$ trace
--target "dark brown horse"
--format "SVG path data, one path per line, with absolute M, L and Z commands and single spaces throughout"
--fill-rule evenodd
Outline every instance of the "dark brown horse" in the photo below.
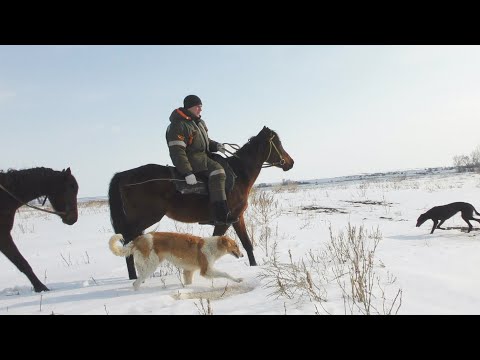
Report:
M 56 171 L 48 168 L 40 167 L 23 170 L 10 170 L 6 172 L 0 172 L 0 251 L 22 272 L 28 277 L 36 292 L 46 291 L 50 290 L 37 278 L 29 264 L 21 254 L 14 243 L 10 233 L 14 223 L 14 217 L 17 209 L 23 205 L 28 206 L 59 215 L 64 223 L 70 225 L 74 224 L 78 219 L 77 201 L 78 185 L 70 170 Z M 32 200 L 45 195 L 55 211 L 50 211 L 26 204 Z
M 109 199 L 111 219 L 115 233 L 122 233 L 126 244 L 141 234 L 144 230 L 162 219 L 165 215 L 174 220 L 187 223 L 208 223 L 210 219 L 210 213 L 208 196 L 196 194 L 183 194 L 177 191 L 172 181 L 154 179 L 171 179 L 168 167 L 153 164 L 149 164 L 140 167 L 115 174 L 111 181 L 109 191 Z M 233 226 L 247 253 L 251 267 L 257 264 L 253 252 L 253 247 L 246 230 L 243 214 L 247 207 L 249 193 L 257 178 L 265 162 L 272 166 L 280 167 L 286 172 L 293 167 L 294 161 L 284 149 L 278 135 L 265 126 L 258 134 L 252 138 L 232 156 L 228 158 L 228 163 L 237 176 L 233 190 L 227 194 L 227 202 L 232 214 L 240 219 Z M 137 279 L 132 255 L 127 260 L 127 267 L 130 279 Z M 224 235 L 230 225 L 216 225 L 212 235 Z M 130 184 L 139 184 L 134 186 Z

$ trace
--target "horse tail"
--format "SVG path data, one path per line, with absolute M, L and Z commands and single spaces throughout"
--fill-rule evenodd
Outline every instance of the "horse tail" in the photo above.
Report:
M 109 188 L 109 202 L 111 222 L 115 233 L 121 233 L 128 236 L 126 233 L 127 229 L 127 221 L 124 209 L 120 191 L 120 183 L 121 177 L 119 173 L 116 173 L 113 177 L 110 183 Z
M 124 246 L 121 246 L 116 243 L 124 239 L 122 234 L 115 234 L 110 238 L 109 243 L 109 247 L 112 253 L 117 256 L 128 257 L 126 256 L 132 255 L 133 251 L 133 246 L 134 246 L 133 242 L 130 243 Z
M 120 188 L 123 180 L 126 174 L 122 173 L 116 173 L 111 180 L 109 187 L 109 202 L 111 221 L 114 231 L 117 234 L 122 233 L 126 244 L 130 243 L 134 236 L 131 229 L 132 225 L 129 224 L 127 218 L 124 207 L 124 203 L 122 199 L 121 188 Z M 132 256 L 127 256 L 126 261 L 129 277 L 131 279 L 136 279 L 136 272 L 134 264 L 134 260 Z

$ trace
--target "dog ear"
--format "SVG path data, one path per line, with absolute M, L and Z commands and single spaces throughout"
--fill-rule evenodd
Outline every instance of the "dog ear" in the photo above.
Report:
M 221 237 L 221 242 L 224 246 L 228 246 L 229 241 L 228 237 L 224 236 Z

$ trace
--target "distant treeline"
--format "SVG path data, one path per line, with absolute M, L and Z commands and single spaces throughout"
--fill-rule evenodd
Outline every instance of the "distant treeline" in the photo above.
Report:
M 436 167 L 420 169 L 399 171 L 381 172 L 366 174 L 353 175 L 331 178 L 318 179 L 303 181 L 296 181 L 285 179 L 283 179 L 281 183 L 261 183 L 254 186 L 257 188 L 279 187 L 286 186 L 309 185 L 313 184 L 317 185 L 323 183 L 336 183 L 354 181 L 368 181 L 380 178 L 390 177 L 399 180 L 403 180 L 412 177 L 437 174 L 439 173 L 454 172 L 458 170 L 455 166 L 450 166 L 446 167 Z
M 476 171 L 480 171 L 480 145 L 478 145 L 476 149 L 469 155 L 457 155 L 453 157 L 453 163 L 458 172 Z
M 308 184 L 310 184 L 310 182 L 304 181 L 296 181 L 285 179 L 283 179 L 281 184 L 263 183 L 256 185 L 257 188 L 263 188 L 275 186 L 281 185 L 280 186 L 305 185 Z

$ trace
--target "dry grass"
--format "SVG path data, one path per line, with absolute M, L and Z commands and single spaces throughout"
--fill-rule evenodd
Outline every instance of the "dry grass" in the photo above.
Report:
M 249 207 L 245 213 L 245 219 L 247 231 L 253 246 L 260 245 L 265 252 L 265 256 L 269 256 L 270 243 L 273 236 L 278 236 L 278 231 L 277 227 L 273 227 L 272 222 L 282 214 L 282 210 L 277 199 L 275 193 L 267 190 L 252 189 L 249 196 Z
M 289 249 L 289 262 L 280 262 L 278 256 L 278 244 L 274 242 L 269 260 L 258 276 L 264 281 L 264 287 L 271 290 L 268 296 L 283 297 L 297 302 L 307 300 L 313 303 L 317 313 L 319 313 L 317 305 L 327 314 L 324 305 L 328 297 L 328 290 L 336 284 L 333 290 L 339 290 L 344 304 L 345 313 L 370 315 L 375 314 L 397 314 L 402 304 L 402 290 L 395 287 L 396 278 L 385 269 L 385 265 L 374 256 L 382 235 L 379 230 L 366 231 L 363 226 L 357 228 L 349 223 L 345 231 L 341 231 L 335 234 L 330 227 L 330 241 L 323 250 L 310 250 L 305 257 L 301 257 L 298 261 L 294 261 Z

